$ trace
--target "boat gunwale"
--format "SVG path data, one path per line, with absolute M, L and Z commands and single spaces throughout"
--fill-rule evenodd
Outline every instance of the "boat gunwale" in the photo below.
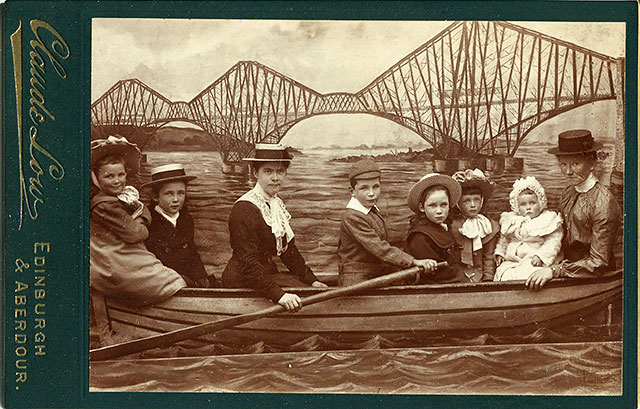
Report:
M 355 296 L 372 295 L 388 296 L 393 295 L 404 295 L 438 293 L 453 293 L 492 292 L 520 290 L 524 289 L 525 280 L 513 280 L 514 281 L 464 283 L 406 285 L 392 286 L 365 291 Z M 236 298 L 265 298 L 253 289 L 245 288 L 182 288 L 173 297 L 185 297 Z M 619 280 L 621 288 L 623 278 L 622 269 L 604 276 L 598 277 L 572 278 L 555 278 L 546 283 L 542 290 L 551 288 L 572 287 L 580 285 L 602 284 L 609 283 Z M 302 296 L 306 296 L 342 287 L 330 287 L 326 289 L 307 287 L 282 287 L 288 292 L 292 292 Z
M 302 312 L 295 314 L 285 314 L 274 316 L 278 319 L 289 319 L 293 320 L 306 319 L 319 319 L 334 318 L 339 319 L 351 317 L 378 317 L 401 316 L 449 314 L 462 314 L 472 312 L 491 312 L 511 310 L 526 308 L 547 308 L 551 306 L 583 301 L 611 293 L 607 298 L 612 298 L 616 288 L 609 288 L 590 294 L 575 298 L 568 298 L 560 301 L 546 302 L 541 302 L 533 304 L 504 305 L 496 306 L 488 306 L 480 308 L 475 307 L 442 309 L 443 308 L 401 310 L 382 312 L 368 312 L 360 310 L 356 313 L 352 312 L 334 312 L 322 314 L 314 313 L 310 314 Z M 153 305 L 145 308 L 145 310 L 160 310 L 169 311 L 175 313 L 196 314 L 216 316 L 233 317 L 239 315 L 236 313 L 228 313 L 216 311 L 206 311 L 178 308 L 173 307 L 167 308 L 160 305 Z M 110 305 L 108 309 L 128 313 L 132 313 L 134 310 L 120 305 Z M 142 313 L 139 308 L 135 310 L 135 314 L 153 319 L 163 319 L 153 315 L 153 312 Z M 185 321 L 184 325 L 193 325 L 193 322 Z M 269 319 L 268 316 L 262 319 Z

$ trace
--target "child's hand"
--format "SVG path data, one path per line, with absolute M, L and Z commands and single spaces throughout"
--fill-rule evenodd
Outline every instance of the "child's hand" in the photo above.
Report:
M 144 204 L 138 201 L 135 203 L 137 206 L 136 210 L 132 213 L 131 217 L 134 219 L 135 219 L 141 216 L 144 210 Z
M 499 255 L 495 255 L 496 265 L 496 266 L 500 266 L 504 260 L 504 257 L 503 257 Z
M 328 288 L 328 285 L 319 281 L 314 281 L 311 285 L 312 287 L 317 288 Z
M 538 256 L 534 255 L 531 261 L 531 264 L 534 266 L 538 266 L 536 267 L 543 266 L 543 262 L 542 261 Z
M 437 267 L 437 263 L 435 260 L 429 259 L 424 259 L 418 260 L 414 259 L 413 264 L 415 266 L 421 267 L 423 268 L 425 273 L 428 274 L 432 273 Z

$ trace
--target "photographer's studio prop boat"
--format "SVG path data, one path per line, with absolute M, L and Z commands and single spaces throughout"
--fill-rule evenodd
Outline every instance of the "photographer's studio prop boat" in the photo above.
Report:
M 350 340 L 361 340 L 377 335 L 390 339 L 411 339 L 437 334 L 457 334 L 465 332 L 490 333 L 509 333 L 559 325 L 583 317 L 587 317 L 622 299 L 623 278 L 620 272 L 600 278 L 572 279 L 556 279 L 549 282 L 539 291 L 526 290 L 523 281 L 458 284 L 397 286 L 366 290 L 355 295 L 337 296 L 315 304 L 304 306 L 299 312 L 277 314 L 278 307 L 249 289 L 184 289 L 165 301 L 150 306 L 134 307 L 106 298 L 103 306 L 110 328 L 130 340 L 153 336 L 190 327 L 246 315 L 253 318 L 198 337 L 200 341 L 244 344 L 260 341 L 277 345 L 290 345 L 315 335 L 344 342 Z M 319 296 L 324 290 L 308 288 L 287 289 L 304 298 Z M 270 312 L 259 316 L 255 312 Z

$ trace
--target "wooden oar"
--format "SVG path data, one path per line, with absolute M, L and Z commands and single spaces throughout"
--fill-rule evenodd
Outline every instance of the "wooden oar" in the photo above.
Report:
M 90 350 L 90 361 L 106 360 L 150 349 L 169 346 L 183 340 L 195 338 L 211 333 L 243 324 L 265 317 L 277 314 L 286 311 L 285 307 L 278 304 L 259 311 L 191 326 L 165 333 Z M 372 279 L 349 286 L 321 292 L 302 299 L 302 305 L 305 306 L 336 298 L 355 294 L 370 289 L 378 288 L 414 276 L 420 272 L 419 266 L 407 269 Z M 437 264 L 437 268 L 447 266 L 446 261 Z

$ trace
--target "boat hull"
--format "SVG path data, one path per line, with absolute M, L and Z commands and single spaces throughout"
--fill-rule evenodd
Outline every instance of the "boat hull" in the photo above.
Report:
M 527 291 L 522 282 L 484 283 L 408 286 L 401 286 L 369 291 L 363 294 L 335 299 L 304 307 L 297 313 L 282 313 L 202 337 L 203 341 L 239 344 L 247 344 L 260 341 L 276 345 L 290 345 L 313 336 L 345 342 L 355 342 L 379 335 L 389 339 L 423 338 L 437 334 L 484 333 L 510 333 L 517 330 L 530 330 L 557 325 L 601 308 L 622 298 L 622 277 L 621 275 L 595 279 L 553 280 L 541 291 Z M 111 326 L 116 332 L 132 339 L 163 333 L 185 327 L 261 310 L 273 306 L 269 301 L 249 290 L 241 289 L 184 289 L 169 299 L 151 306 L 131 307 L 113 300 L 106 300 L 108 318 Z M 288 289 L 304 298 L 321 290 L 306 288 Z

